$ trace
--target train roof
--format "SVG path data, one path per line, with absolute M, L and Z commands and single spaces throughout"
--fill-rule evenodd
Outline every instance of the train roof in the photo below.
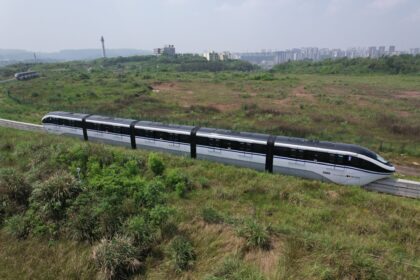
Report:
M 67 118 L 78 119 L 82 120 L 85 116 L 88 116 L 88 114 L 76 113 L 69 112 L 57 111 L 53 111 L 55 112 L 50 112 L 43 118 L 50 116 L 57 116 Z
M 127 119 L 111 117 L 104 116 L 98 115 L 92 115 L 87 118 L 86 117 L 86 122 L 91 122 L 100 123 L 117 125 L 130 126 L 131 124 L 132 123 L 136 121 L 137 120 L 131 119 Z
M 260 143 L 265 144 L 270 136 L 266 134 L 255 133 L 247 132 L 241 132 L 229 130 L 203 127 L 204 128 L 200 128 L 197 132 L 197 136 L 205 136 L 215 138 L 232 139 L 232 140 L 236 139 L 240 141 L 248 141 Z
M 277 136 L 276 139 L 275 144 L 295 145 L 308 147 L 315 148 L 335 150 L 350 152 L 358 154 L 361 154 L 374 159 L 378 159 L 377 154 L 371 151 L 366 148 L 356 145 L 352 144 L 337 143 L 325 141 L 320 141 L 310 140 L 302 138 L 298 138 L 281 136 Z
M 163 131 L 174 132 L 178 132 L 186 134 L 189 134 L 194 127 L 195 126 L 182 125 L 170 124 L 166 124 L 157 122 L 147 121 L 140 121 L 136 123 L 135 127 L 140 128 L 149 128 L 158 130 Z

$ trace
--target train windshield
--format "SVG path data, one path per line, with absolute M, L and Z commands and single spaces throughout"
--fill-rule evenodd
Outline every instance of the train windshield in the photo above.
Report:
M 376 154 L 376 159 L 381 162 L 385 164 L 386 164 L 390 163 L 382 157 L 380 155 Z

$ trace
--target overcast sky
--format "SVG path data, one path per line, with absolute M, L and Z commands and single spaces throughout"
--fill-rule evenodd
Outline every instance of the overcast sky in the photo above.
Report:
M 99 37 L 103 35 L 108 48 L 132 48 L 149 50 L 167 43 L 174 44 L 179 52 L 201 52 L 206 50 L 257 51 L 264 49 L 282 49 L 308 46 L 345 48 L 356 46 L 385 45 L 395 44 L 399 50 L 414 47 L 420 47 L 420 0 L 35 0 L 0 0 L 0 49 L 22 49 L 38 51 L 54 51 L 62 49 L 100 48 Z

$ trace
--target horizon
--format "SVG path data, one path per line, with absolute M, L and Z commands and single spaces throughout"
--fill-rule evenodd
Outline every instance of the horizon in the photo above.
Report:
M 87 3 L 77 0 L 68 3 L 60 1 L 44 0 L 29 3 L 22 0 L 0 0 L 1 5 L 5 13 L 0 19 L 0 29 L 4 35 L 0 40 L 0 49 L 27 50 L 33 52 L 57 52 L 61 50 L 100 49 L 100 36 L 104 36 L 107 49 L 128 49 L 151 50 L 168 43 L 174 44 L 179 53 L 201 53 L 207 51 L 256 52 L 266 49 L 281 50 L 308 46 L 345 49 L 357 46 L 363 47 L 396 45 L 398 50 L 407 50 L 420 46 L 420 38 L 415 36 L 420 19 L 420 2 L 413 0 L 369 0 L 365 1 L 329 0 L 315 1 L 301 0 L 224 0 L 208 1 L 178 0 L 159 0 L 152 3 L 142 0 L 127 0 L 122 3 L 115 0 L 100 1 L 92 0 Z

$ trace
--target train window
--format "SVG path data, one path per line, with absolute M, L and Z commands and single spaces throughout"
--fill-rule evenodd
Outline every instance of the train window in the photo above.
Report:
M 329 162 L 335 164 L 335 154 L 329 154 Z
M 155 138 L 154 131 L 150 130 L 146 130 L 145 133 L 145 137 L 150 138 Z
M 292 158 L 296 158 L 297 156 L 297 150 L 295 149 L 290 149 L 290 155 Z
M 344 160 L 344 156 L 342 155 L 338 155 L 337 154 L 336 159 L 337 164 L 343 164 Z
M 121 127 L 117 126 L 113 126 L 113 132 L 119 134 L 121 134 Z
M 304 158 L 304 150 L 298 150 L 297 153 L 297 158 L 302 159 Z
M 121 133 L 127 135 L 131 135 L 131 129 L 128 127 L 122 127 L 121 129 Z

